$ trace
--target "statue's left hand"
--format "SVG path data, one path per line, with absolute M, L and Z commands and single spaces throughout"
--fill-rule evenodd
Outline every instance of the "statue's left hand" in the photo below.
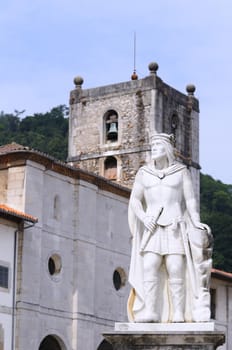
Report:
M 208 234 L 211 234 L 211 230 L 209 226 L 206 224 L 199 222 L 193 222 L 194 227 L 195 227 L 201 230 L 206 230 Z

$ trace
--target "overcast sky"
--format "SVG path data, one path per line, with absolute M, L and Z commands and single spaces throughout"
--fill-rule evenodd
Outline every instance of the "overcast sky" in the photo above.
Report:
M 203 173 L 208 174 L 228 184 L 232 184 L 232 117 L 231 113 L 232 91 L 232 2 L 228 0 L 106 0 L 0 0 L 0 45 L 1 49 L 0 62 L 0 111 L 12 113 L 16 110 L 27 110 L 23 116 L 46 111 L 61 104 L 68 104 L 70 90 L 74 88 L 73 79 L 76 75 L 81 75 L 84 79 L 83 89 L 129 80 L 133 69 L 133 36 L 135 30 L 137 38 L 136 63 L 138 75 L 141 79 L 148 74 L 148 64 L 153 60 L 159 64 L 158 76 L 170 85 L 185 93 L 185 88 L 188 83 L 194 83 L 196 90 L 195 96 L 200 100 L 200 161 Z

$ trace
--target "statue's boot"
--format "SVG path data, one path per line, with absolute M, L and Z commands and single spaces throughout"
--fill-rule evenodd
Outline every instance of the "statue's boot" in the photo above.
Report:
M 142 315 L 136 317 L 135 322 L 146 323 L 156 322 L 160 322 L 159 316 L 157 312 L 156 306 L 158 287 L 158 279 L 155 279 L 151 281 L 144 281 L 144 286 L 145 306 L 145 310 Z
M 185 291 L 184 286 L 183 279 L 169 279 L 170 294 L 171 294 L 172 305 L 173 313 L 172 322 L 184 322 L 184 318 L 185 300 Z

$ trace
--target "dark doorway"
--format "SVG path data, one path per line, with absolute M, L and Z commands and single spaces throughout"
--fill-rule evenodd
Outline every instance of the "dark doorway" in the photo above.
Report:
M 113 349 L 112 345 L 105 340 L 103 340 L 98 347 L 97 350 L 113 350 Z
M 41 343 L 39 349 L 40 350 L 62 350 L 61 347 L 55 337 L 48 335 L 50 336 L 45 337 Z

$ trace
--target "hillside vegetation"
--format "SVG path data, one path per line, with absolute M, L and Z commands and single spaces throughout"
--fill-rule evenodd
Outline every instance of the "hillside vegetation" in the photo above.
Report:
M 202 221 L 206 223 L 211 227 L 214 238 L 214 267 L 230 272 L 232 272 L 232 185 L 227 185 L 215 180 L 210 176 L 201 174 L 200 187 L 200 197 L 201 217 Z
M 15 142 L 46 153 L 60 160 L 65 161 L 67 157 L 68 139 L 68 117 L 67 119 L 68 109 L 66 106 L 62 105 L 52 109 L 51 111 L 43 114 L 37 114 L 20 118 L 21 112 L 16 111 L 12 114 L 0 113 L 0 141 L 1 145 Z M 201 174 L 201 219 L 211 227 L 214 237 L 214 267 L 230 272 L 232 272 L 232 185 L 227 185 L 215 180 L 211 176 Z
M 15 114 L 6 114 L 3 112 L 0 113 L 0 141 L 1 145 L 15 142 L 49 154 L 60 160 L 66 160 L 68 144 L 68 117 L 67 119 L 68 109 L 66 106 L 62 105 L 52 109 L 51 112 L 35 114 L 32 116 L 27 116 L 24 118 L 20 118 L 21 112 L 15 111 Z

